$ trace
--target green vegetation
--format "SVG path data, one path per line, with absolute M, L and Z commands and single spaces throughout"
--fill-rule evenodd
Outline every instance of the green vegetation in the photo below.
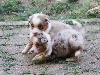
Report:
M 0 58 L 2 58 L 2 60 L 6 61 L 4 62 L 14 61 L 16 59 L 14 57 L 4 50 L 5 49 L 0 48 Z
M 81 75 L 79 68 L 80 67 L 76 67 L 78 66 L 74 63 L 76 62 L 72 63 L 74 62 L 68 62 L 68 65 L 67 63 L 65 67 L 64 65 L 64 70 L 67 70 L 68 72 L 73 74 L 74 75 Z
M 47 75 L 46 71 L 43 71 L 39 74 L 43 75 Z
M 4 67 L 8 67 L 8 68 L 12 66 L 14 66 L 14 64 L 8 63 L 4 63 L 3 65 Z
M 21 4 L 21 1 L 13 0 L 8 0 L 6 1 L 2 4 L 1 2 L 0 6 L 1 4 L 0 8 L 1 6 L 0 12 L 1 10 L 0 14 L 7 14 L 11 15 L 13 12 L 18 13 L 18 12 L 22 12 L 24 8 Z
M 9 68 L 13 66 L 16 64 L 12 63 L 15 59 L 14 57 L 4 50 L 5 49 L 0 48 L 0 59 L 2 59 L 3 63 L 1 65 L 5 68 L 3 70 L 8 74 L 3 74 L 6 75 L 12 75 L 10 74 L 6 71 L 11 69 Z
M 94 68 L 90 68 L 92 69 L 84 69 L 83 72 L 96 72 L 98 71 Z
M 79 1 L 77 0 L 67 0 L 72 3 L 73 2 Z
M 90 4 L 90 0 L 82 1 L 84 0 L 66 0 L 63 2 L 57 2 L 54 0 L 33 0 L 26 2 L 22 3 L 24 2 L 21 2 L 21 0 L 7 0 L 7 1 L 5 0 L 4 2 L 0 2 L 0 17 L 1 15 L 0 21 L 14 21 L 27 20 L 29 16 L 33 14 L 34 13 L 41 13 L 41 12 L 50 16 L 51 19 L 64 20 L 68 18 L 68 19 L 72 18 L 73 19 L 86 18 L 97 17 L 99 16 L 89 15 L 87 13 L 88 9 L 89 11 Z M 98 3 L 98 0 L 97 1 Z
M 55 75 L 57 74 L 49 73 L 45 72 L 47 71 L 42 71 L 41 70 L 40 75 Z
M 2 34 L 4 35 L 0 36 L 1 39 L 7 39 L 12 36 L 16 34 L 17 33 L 8 33 L 6 34 Z
M 99 33 L 100 32 L 100 28 L 96 29 L 88 31 L 88 32 L 93 33 Z
M 24 71 L 23 70 L 22 75 L 31 74 L 31 72 L 29 71 Z
M 25 9 L 24 6 L 22 6 L 21 1 L 18 1 L 18 0 L 8 0 L 3 2 L 3 3 L 0 3 L 0 16 L 2 16 L 0 19 L 2 21 L 2 20 L 6 20 L 6 18 L 9 18 L 10 17 L 12 18 L 13 21 L 13 16 L 17 16 L 17 13 L 21 13 L 21 12 L 24 12 Z M 3 16 L 2 15 L 3 15 Z

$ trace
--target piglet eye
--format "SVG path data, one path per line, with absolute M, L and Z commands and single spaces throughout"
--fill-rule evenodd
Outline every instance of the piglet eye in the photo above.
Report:
M 42 27 L 44 26 L 40 25 L 37 27 L 41 30 L 44 28 Z

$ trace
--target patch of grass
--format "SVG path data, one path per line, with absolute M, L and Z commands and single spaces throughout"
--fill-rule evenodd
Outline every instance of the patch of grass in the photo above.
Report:
M 36 64 L 40 64 L 49 63 L 51 62 L 40 60 L 37 60 L 33 61 L 31 65 Z
M 41 70 L 40 75 L 47 75 L 46 71 L 42 71 Z
M 97 21 L 96 20 L 92 20 L 91 23 L 93 24 L 97 24 Z
M 4 54 L 8 54 L 9 53 L 4 50 L 5 49 L 0 48 L 0 53 Z
M 14 61 L 16 59 L 14 57 L 4 50 L 5 49 L 0 48 L 0 53 L 1 55 L 0 56 L 2 59 L 3 60 L 6 62 L 10 61 Z
M 4 63 L 3 65 L 4 67 L 8 67 L 8 68 L 12 66 L 14 66 L 14 64 L 8 63 Z
M 7 39 L 12 36 L 16 34 L 17 33 L 9 33 L 5 34 L 4 33 L 1 37 L 0 35 L 1 39 Z
M 1 3 L 0 4 L 0 16 L 2 16 L 0 19 L 1 21 L 14 20 L 15 16 L 18 16 L 16 14 L 20 13 L 25 11 L 25 7 L 23 6 L 20 0 L 7 0 Z M 21 17 L 20 16 L 20 18 L 21 18 Z
M 13 30 L 13 26 L 0 26 L 0 29 L 7 30 Z
M 73 22 L 71 21 L 66 21 L 67 24 L 72 25 L 73 25 Z
M 78 68 L 74 67 L 72 69 L 72 73 L 75 75 L 81 75 L 79 71 L 78 72 Z
M 73 3 L 79 0 L 68 0 L 68 2 Z
M 74 25 L 72 21 L 73 20 L 66 20 L 65 22 L 70 25 Z M 78 19 L 75 20 L 77 21 L 83 25 L 84 25 L 84 22 L 82 20 Z
M 99 33 L 100 29 L 96 29 L 92 30 L 88 31 L 88 32 L 93 33 Z
M 14 26 L 14 28 L 19 28 L 17 29 L 21 28 L 25 28 L 29 26 L 27 25 L 17 25 L 19 26 Z
M 40 75 L 57 75 L 53 73 L 47 73 L 46 71 L 42 71 L 41 70 Z
M 0 29 L 5 30 L 12 30 L 18 28 L 18 29 L 21 28 L 25 28 L 29 26 L 27 25 L 17 25 L 13 26 L 15 25 L 10 26 L 6 25 L 2 25 L 1 24 Z
M 83 25 L 86 23 L 82 21 L 83 20 L 77 19 L 75 20 L 77 21 Z
M 42 13 L 49 15 L 51 19 L 62 20 L 63 18 L 63 20 L 72 18 L 73 19 L 86 18 L 97 17 L 99 16 L 95 16 L 87 15 L 86 13 L 89 9 L 90 4 L 91 0 L 84 0 L 86 1 L 81 0 L 77 1 L 79 0 L 67 0 L 63 2 L 57 2 L 54 0 L 51 1 L 47 0 L 33 0 L 27 3 L 27 2 L 23 4 L 22 5 L 21 0 L 8 0 L 3 3 L 1 3 L 0 8 L 0 10 L 3 12 L 0 12 L 0 17 L 1 15 L 0 21 L 15 21 L 28 20 L 28 17 L 33 14 L 36 13 L 44 12 Z M 6 9 L 3 8 L 5 7 Z M 98 3 L 98 0 L 97 1 Z
M 37 60 L 33 61 L 31 65 L 36 64 L 42 64 L 49 63 L 47 64 L 56 63 L 68 63 L 69 66 L 70 64 L 72 65 L 70 66 L 75 65 L 77 64 L 70 61 L 68 62 L 64 61 L 66 60 L 66 57 L 61 58 L 63 57 L 59 58 L 60 57 L 48 60 Z M 49 67 L 47 66 L 46 66 L 47 68 Z
M 22 75 L 31 74 L 31 72 L 29 71 L 24 71 L 23 70 Z
M 57 14 L 55 15 L 60 14 L 62 13 L 67 11 L 65 10 L 69 10 L 70 9 L 68 4 L 65 2 L 66 3 L 62 2 L 57 2 L 59 3 L 52 4 L 50 12 L 51 10 L 52 14 Z
M 9 54 L 9 53 L 4 50 L 5 49 L 0 48 L 0 58 L 2 59 L 4 63 L 2 64 L 4 68 L 3 70 L 7 72 L 7 70 L 10 70 L 10 66 L 11 67 L 15 65 L 12 63 L 15 59 L 14 57 Z M 3 75 L 12 75 L 8 73 L 6 74 Z
M 53 63 L 62 63 L 63 60 L 65 60 L 65 58 L 54 58 L 56 59 L 48 60 L 37 60 L 32 62 L 32 66 L 34 64 L 41 64 L 50 63 L 48 64 Z
M 50 73 L 50 75 L 55 75 L 57 74 Z
M 2 59 L 5 61 L 14 61 L 16 59 L 11 55 L 5 55 L 5 57 L 4 55 Z
M 0 12 L 1 10 L 0 14 L 6 15 L 4 14 L 10 14 L 11 16 L 12 13 L 16 13 L 24 11 L 23 9 L 25 8 L 23 7 L 21 1 L 17 0 L 8 0 L 3 3 L 0 3 Z
M 10 45 L 12 44 L 8 44 L 5 42 L 6 43 L 0 44 L 0 46 L 5 46 Z M 6 37 L 6 39 L 7 39 L 7 38 Z
M 67 66 L 65 70 L 67 70 L 69 73 L 73 73 L 75 75 L 81 75 L 79 69 L 78 68 L 74 66 L 75 67 L 71 67 Z
M 77 68 L 77 63 L 69 61 L 70 62 L 67 62 L 66 66 L 62 67 L 65 69 L 63 70 L 67 70 L 69 73 L 73 73 L 75 75 L 81 75 L 78 67 Z
M 9 73 L 5 74 L 3 75 L 13 75 Z
M 84 69 L 83 72 L 96 72 L 98 71 L 94 68 L 95 69 Z
M 45 70 L 47 70 L 49 66 L 50 65 L 43 66 L 45 67 Z

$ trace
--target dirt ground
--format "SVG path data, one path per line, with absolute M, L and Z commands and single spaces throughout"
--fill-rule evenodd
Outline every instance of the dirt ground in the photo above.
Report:
M 31 60 L 33 56 L 28 54 L 24 55 L 22 55 L 21 51 L 22 51 L 26 44 L 28 43 L 29 39 L 29 30 L 27 26 L 0 26 L 0 75 L 100 75 L 100 21 L 99 23 L 95 23 L 95 22 L 93 23 L 85 23 L 84 26 L 86 30 L 85 44 L 85 48 L 82 54 L 77 62 L 66 62 L 65 60 L 57 59 L 47 62 L 42 62 L 42 64 L 39 60 L 39 62 L 32 62 Z

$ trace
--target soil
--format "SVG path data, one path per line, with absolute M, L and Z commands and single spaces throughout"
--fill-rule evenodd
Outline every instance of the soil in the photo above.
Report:
M 23 55 L 21 52 L 24 48 L 27 43 L 28 43 L 29 39 L 29 30 L 27 26 L 5 26 L 0 26 L 0 75 L 100 75 L 100 23 L 85 23 L 84 26 L 86 30 L 85 43 L 85 48 L 83 52 L 78 61 L 74 62 L 67 61 L 60 59 L 55 59 L 50 61 L 40 62 L 42 61 L 32 62 L 31 60 L 33 56 L 34 55 L 29 54 Z

